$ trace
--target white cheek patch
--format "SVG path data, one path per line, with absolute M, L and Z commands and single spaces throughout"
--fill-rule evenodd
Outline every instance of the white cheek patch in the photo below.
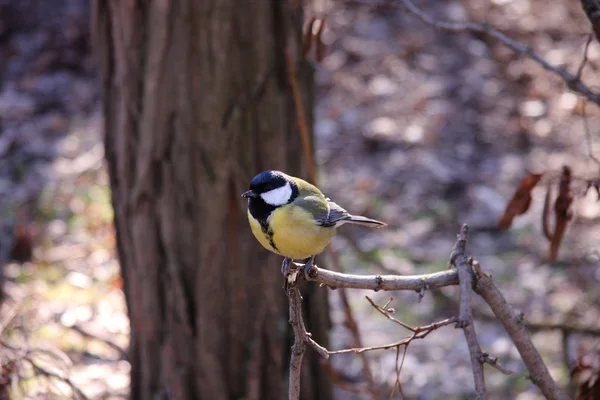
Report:
M 271 190 L 260 195 L 263 200 L 268 204 L 272 206 L 280 206 L 288 203 L 292 195 L 292 189 L 288 181 L 284 186 Z

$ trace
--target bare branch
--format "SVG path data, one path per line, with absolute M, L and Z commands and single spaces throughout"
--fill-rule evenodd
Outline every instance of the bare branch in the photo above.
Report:
M 582 61 L 579 66 L 576 75 L 579 80 L 582 76 L 583 70 L 588 61 L 588 50 L 592 40 L 593 36 L 592 34 L 589 34 L 586 43 L 584 47 L 584 53 Z
M 469 233 L 469 225 L 463 224 L 450 257 L 450 263 L 455 266 L 458 272 L 460 293 L 459 312 L 459 319 L 455 328 L 462 328 L 469 350 L 473 372 L 476 395 L 477 399 L 484 400 L 488 398 L 485 383 L 485 378 L 483 370 L 482 352 L 478 342 L 474 326 L 472 323 L 471 302 L 471 295 L 473 284 L 473 274 L 471 266 L 472 260 L 466 255 L 466 246 Z
M 299 291 L 296 287 L 290 287 L 288 291 L 290 323 L 292 326 L 294 334 L 294 343 L 291 350 L 289 385 L 289 400 L 298 400 L 300 395 L 300 383 L 302 362 L 305 349 L 305 331 L 301 325 L 303 325 L 301 311 L 301 299 Z
M 443 21 L 437 20 L 429 15 L 419 8 L 410 0 L 398 0 L 398 2 L 390 2 L 374 4 L 353 0 L 349 3 L 359 4 L 367 6 L 391 7 L 398 8 L 402 7 L 415 16 L 423 22 L 438 29 L 451 32 L 463 32 L 467 31 L 486 34 L 500 41 L 506 46 L 516 52 L 523 55 L 539 64 L 543 68 L 560 77 L 566 84 L 569 89 L 582 95 L 590 101 L 600 106 L 600 95 L 594 92 L 575 75 L 571 74 L 564 69 L 551 64 L 531 48 L 515 41 L 496 29 L 486 24 L 471 22 L 461 22 Z M 585 0 L 588 2 L 597 0 Z M 600 15 L 595 16 L 600 18 Z
M 296 286 L 296 282 L 287 285 L 287 294 L 289 302 L 289 312 L 290 318 L 289 322 L 292 326 L 294 334 L 294 343 L 291 350 L 289 388 L 289 400 L 298 400 L 300 395 L 300 384 L 302 361 L 306 346 L 308 344 L 323 357 L 326 359 L 330 356 L 327 350 L 312 339 L 311 334 L 307 332 L 302 318 L 301 299 L 300 293 Z
M 373 300 L 367 296 L 365 296 L 365 297 L 374 308 L 388 319 L 396 323 L 413 332 L 416 332 L 418 328 L 414 328 L 395 318 L 391 316 L 390 312 L 387 308 L 390 303 L 391 303 L 392 299 L 382 307 L 379 306 L 375 304 Z
M 429 288 L 436 288 L 459 284 L 464 278 L 463 288 L 473 288 L 485 300 L 511 337 L 529 371 L 531 379 L 540 389 L 546 398 L 561 400 L 566 398 L 550 375 L 538 352 L 533 345 L 524 326 L 522 314 L 515 314 L 489 276 L 483 273 L 479 264 L 466 255 L 466 241 L 469 228 L 465 225 L 462 229 L 451 257 L 451 262 L 458 270 L 450 270 L 437 273 L 413 276 L 377 275 L 368 275 L 364 276 L 345 274 L 312 267 L 310 274 L 310 280 L 334 288 L 358 288 L 376 290 L 412 290 L 421 292 Z M 294 328 L 295 341 L 290 362 L 290 399 L 297 399 L 299 394 L 301 361 L 307 343 L 314 347 L 322 356 L 354 352 L 358 354 L 374 350 L 398 349 L 409 344 L 412 340 L 424 338 L 435 329 L 454 323 L 463 328 L 470 352 L 474 371 L 474 377 L 478 398 L 486 398 L 484 384 L 482 364 L 486 363 L 506 374 L 512 373 L 500 365 L 497 358 L 491 357 L 480 349 L 471 320 L 470 303 L 463 299 L 470 296 L 461 294 L 461 318 L 455 317 L 429 325 L 415 328 L 401 322 L 390 315 L 389 302 L 383 307 L 378 306 L 368 299 L 375 308 L 389 319 L 412 331 L 411 335 L 389 344 L 332 351 L 328 351 L 320 346 L 311 339 L 302 322 L 300 306 L 300 295 L 292 282 L 287 291 L 290 302 L 290 322 Z
M 0 345 L 12 353 L 12 363 L 14 364 L 26 362 L 30 365 L 34 373 L 34 374 L 43 376 L 47 378 L 51 378 L 66 383 L 70 387 L 75 397 L 82 400 L 88 400 L 88 398 L 82 391 L 67 375 L 68 369 L 64 375 L 50 370 L 39 364 L 35 359 L 36 354 L 43 354 L 52 357 L 54 360 L 62 362 L 66 368 L 70 368 L 72 366 L 69 358 L 65 354 L 58 350 L 41 348 L 22 348 L 14 346 L 4 341 L 0 341 Z
M 71 389 L 77 398 L 83 400 L 87 400 L 89 399 L 78 387 L 69 377 L 60 375 L 49 370 L 37 364 L 34 360 L 29 357 L 24 357 L 23 360 L 28 362 L 32 367 L 36 374 L 44 376 L 48 378 L 53 378 L 57 380 L 61 381 L 69 385 Z
M 492 281 L 492 278 L 483 272 L 478 262 L 474 260 L 473 265 L 477 279 L 475 287 L 475 291 L 486 301 L 515 344 L 523 360 L 529 371 L 533 383 L 537 385 L 547 399 L 566 400 L 566 396 L 561 391 L 556 383 L 552 378 L 547 368 L 537 350 L 534 346 L 523 323 L 523 314 L 515 313 L 507 302 L 502 294 Z
M 414 328 L 413 335 L 408 336 L 394 342 L 388 344 L 358 348 L 352 348 L 333 351 L 329 351 L 329 355 L 337 354 L 352 353 L 359 354 L 367 351 L 380 350 L 385 350 L 408 344 L 415 339 L 422 339 L 429 335 L 432 332 L 440 328 L 458 322 L 458 317 L 453 317 L 420 327 Z
M 471 295 L 473 279 L 472 280 L 471 266 L 466 251 L 466 244 L 468 239 L 469 229 L 467 225 L 463 224 L 450 257 L 450 264 L 456 268 L 458 274 L 460 294 L 459 313 L 459 321 L 457 324 L 457 328 L 463 328 L 470 324 L 472 318 L 471 309 Z
M 74 325 L 70 328 L 77 332 L 86 338 L 95 340 L 105 344 L 109 347 L 117 351 L 121 359 L 126 360 L 128 359 L 127 351 L 113 341 L 103 338 L 102 338 L 87 331 L 79 325 Z
M 470 323 L 463 327 L 462 327 L 469 350 L 473 373 L 476 394 L 476 398 L 480 400 L 488 399 L 488 397 L 485 385 L 485 378 L 483 368 L 482 352 L 478 341 L 474 327 L 474 324 Z
M 339 273 L 313 266 L 311 273 L 311 281 L 334 288 L 351 288 L 368 289 L 377 291 L 382 290 L 412 290 L 418 292 L 422 290 L 444 287 L 458 284 L 458 275 L 456 271 L 452 270 L 444 271 L 430 274 L 401 276 L 397 275 L 358 275 Z
M 482 363 L 486 363 L 505 375 L 510 375 L 514 372 L 510 370 L 503 367 L 499 362 L 499 358 L 497 357 L 492 357 L 487 353 L 485 352 L 481 354 L 480 361 Z
M 535 331 L 542 330 L 560 330 L 566 333 L 576 333 L 586 335 L 596 336 L 600 336 L 600 327 L 595 327 L 572 324 L 565 322 L 560 322 L 540 321 L 536 322 L 524 321 L 525 326 L 530 329 Z

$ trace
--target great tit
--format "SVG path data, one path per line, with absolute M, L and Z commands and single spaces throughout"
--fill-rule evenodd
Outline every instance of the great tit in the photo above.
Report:
M 326 198 L 317 187 L 299 178 L 290 176 L 280 171 L 271 170 L 258 173 L 249 184 L 249 190 L 243 193 L 241 197 L 248 198 L 248 217 L 252 232 L 261 245 L 270 251 L 284 257 L 282 273 L 286 276 L 290 273 L 292 260 L 308 260 L 301 269 L 307 277 L 314 263 L 315 256 L 321 253 L 336 233 L 336 228 L 346 223 L 350 223 L 379 228 L 388 225 L 382 222 L 364 217 L 351 215 L 342 207 Z

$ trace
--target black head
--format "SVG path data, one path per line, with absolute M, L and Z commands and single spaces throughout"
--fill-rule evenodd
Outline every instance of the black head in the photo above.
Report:
M 298 195 L 299 191 L 297 186 L 293 179 L 289 176 L 279 171 L 269 170 L 260 173 L 254 177 L 250 183 L 248 191 L 242 194 L 242 196 L 249 199 L 248 203 L 250 211 L 253 217 L 259 220 L 267 218 L 272 211 L 281 206 L 292 202 Z

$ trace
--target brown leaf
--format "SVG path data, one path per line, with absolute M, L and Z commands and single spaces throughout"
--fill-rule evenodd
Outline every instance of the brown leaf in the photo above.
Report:
M 312 47 L 313 33 L 313 27 L 316 20 L 316 18 L 312 17 L 307 25 L 307 27 L 303 37 L 302 48 L 302 57 L 306 57 L 310 51 Z
M 573 201 L 573 195 L 570 188 L 571 180 L 571 170 L 569 166 L 564 166 L 559 185 L 559 193 L 554 205 L 555 219 L 555 225 L 554 232 L 552 235 L 549 257 L 549 262 L 553 262 L 557 259 L 559 247 L 567 227 L 568 223 L 572 216 L 572 213 L 570 207 Z
M 528 209 L 532 201 L 531 192 L 534 187 L 538 184 L 542 177 L 542 174 L 536 174 L 530 173 L 522 180 L 517 189 L 508 203 L 504 213 L 499 220 L 498 227 L 502 230 L 508 229 L 511 226 L 513 218 L 518 215 L 525 213 Z

